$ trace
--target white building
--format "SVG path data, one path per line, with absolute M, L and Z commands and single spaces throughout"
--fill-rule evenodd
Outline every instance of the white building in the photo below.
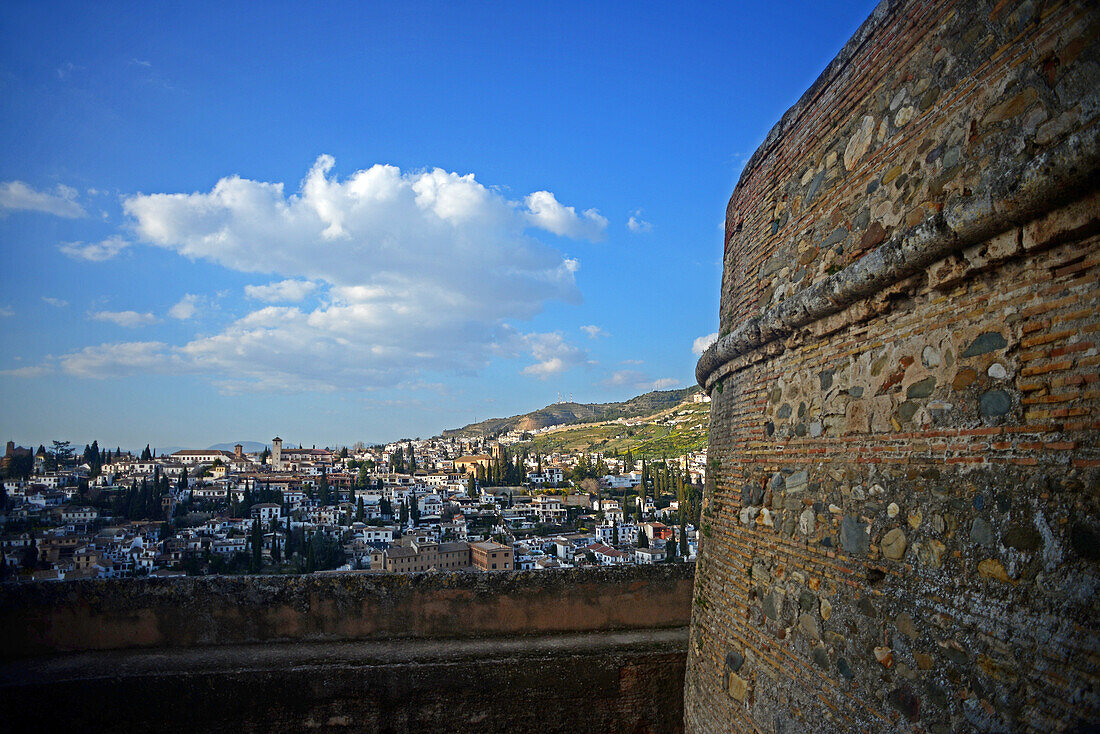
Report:
M 274 503 L 260 503 L 251 506 L 251 514 L 254 519 L 258 519 L 262 524 L 267 525 L 273 520 L 279 520 L 281 517 L 281 505 Z
M 660 548 L 638 548 L 634 550 L 635 562 L 641 565 L 650 565 L 664 560 L 666 556 L 665 550 Z
M 535 498 L 532 506 L 536 516 L 540 522 L 550 524 L 559 524 L 565 522 L 567 518 L 567 510 L 562 505 L 561 498 L 554 496 L 540 495 Z
M 443 508 L 442 498 L 435 494 L 428 494 L 419 498 L 418 503 L 419 510 L 422 516 L 428 516 L 437 517 L 441 515 Z
M 227 465 L 237 458 L 230 452 L 219 450 L 182 450 L 171 454 L 169 458 L 179 464 L 189 465 L 202 464 L 211 464 L 220 459 L 223 465 Z

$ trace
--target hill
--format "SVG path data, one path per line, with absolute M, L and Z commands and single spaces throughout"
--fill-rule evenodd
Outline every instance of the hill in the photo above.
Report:
M 621 418 L 634 418 L 648 416 L 680 405 L 693 394 L 701 390 L 697 386 L 678 390 L 656 391 L 643 394 L 623 402 L 586 404 L 578 403 L 557 403 L 528 413 L 507 418 L 494 418 L 443 432 L 443 437 L 462 436 L 475 436 L 494 437 L 510 431 L 530 431 L 562 424 L 597 423 L 612 421 Z
M 558 452 L 569 453 L 583 451 L 623 455 L 629 452 L 636 458 L 658 459 L 674 457 L 706 449 L 709 425 L 709 403 L 684 402 L 653 414 L 629 419 L 624 421 L 604 422 L 558 428 L 533 436 L 532 441 L 516 445 L 541 454 Z

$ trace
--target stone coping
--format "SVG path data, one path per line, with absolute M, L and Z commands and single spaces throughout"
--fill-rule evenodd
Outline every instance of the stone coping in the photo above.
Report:
M 1100 188 L 1100 130 L 1095 125 L 1068 137 L 1065 141 L 999 177 L 999 186 L 951 202 L 919 225 L 899 233 L 856 262 L 755 317 L 750 318 L 712 344 L 699 359 L 696 370 L 697 381 L 708 394 L 720 378 L 723 367 L 737 357 L 751 352 L 770 342 L 781 339 L 814 322 L 834 314 L 914 274 L 949 255 L 1031 221 Z M 1100 216 L 1092 212 L 1092 224 Z
M 326 642 L 288 642 L 177 649 L 92 651 L 12 661 L 0 663 L 0 688 L 69 681 L 175 675 L 197 675 L 224 672 L 279 671 L 287 669 L 366 668 L 415 664 L 454 663 L 490 659 L 499 662 L 545 657 L 593 655 L 600 651 L 623 650 L 635 655 L 667 651 L 686 652 L 690 628 L 686 626 L 671 628 L 464 639 L 403 639 Z

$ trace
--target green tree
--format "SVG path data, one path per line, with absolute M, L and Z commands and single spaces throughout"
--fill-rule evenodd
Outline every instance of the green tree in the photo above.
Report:
M 30 534 L 29 542 L 25 547 L 22 560 L 23 567 L 28 570 L 33 570 L 37 564 L 38 557 L 37 540 L 33 530 Z
M 263 532 L 260 520 L 258 518 L 253 521 L 250 543 L 251 547 L 251 552 L 249 572 L 254 574 L 259 572 L 262 566 L 262 554 Z

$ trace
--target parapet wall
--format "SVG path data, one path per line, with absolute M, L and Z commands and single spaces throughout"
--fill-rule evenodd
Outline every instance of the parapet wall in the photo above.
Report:
M 683 731 L 682 687 L 694 568 L 686 565 L 498 573 L 355 574 L 88 581 L 0 586 L 0 709 L 36 712 L 33 717 L 17 717 L 11 731 L 246 731 L 482 732 Z
M 0 658 L 6 659 L 51 653 L 134 648 L 168 648 L 290 641 L 331 641 L 478 637 L 592 632 L 677 627 L 688 623 L 693 574 L 690 565 L 664 565 L 648 567 L 580 569 L 550 572 L 378 574 L 367 573 L 85 581 L 0 586 Z
M 958 731 L 1053 731 L 1100 723 L 1098 600 L 1100 541 L 1100 388 L 1100 130 L 1100 15 L 1094 2 L 883 1 L 808 92 L 779 122 L 747 165 L 728 207 L 719 341 L 699 360 L 698 378 L 713 399 L 709 451 L 712 473 L 706 496 L 686 688 L 686 723 L 688 731 Z

